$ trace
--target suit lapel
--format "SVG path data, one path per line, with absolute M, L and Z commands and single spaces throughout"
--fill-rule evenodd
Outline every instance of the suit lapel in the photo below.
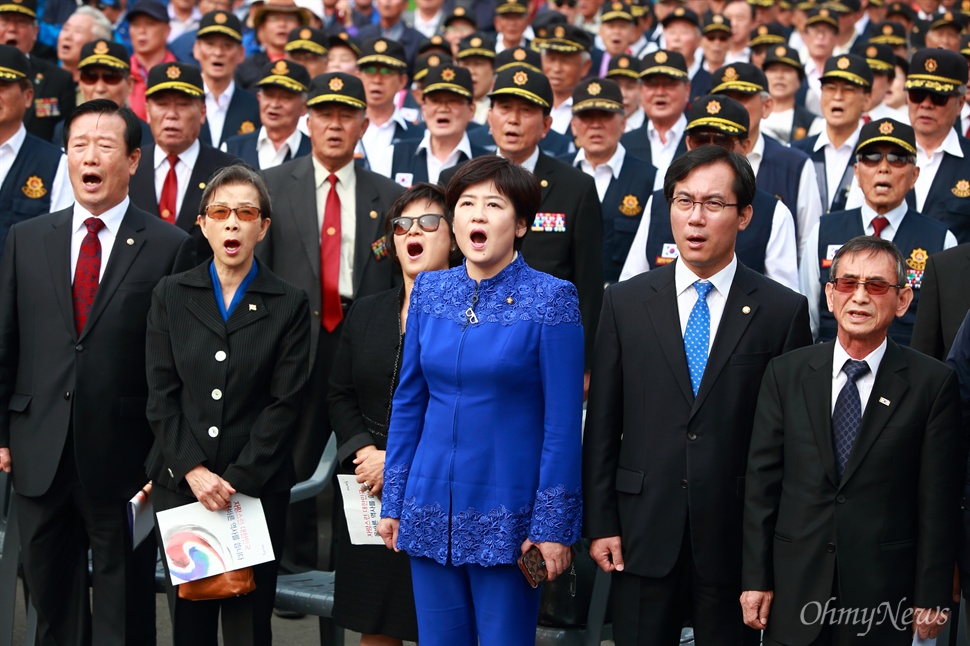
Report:
M 200 151 L 188 181 L 188 185 L 185 189 L 182 205 L 177 218 L 177 226 L 191 234 L 197 225 L 197 218 L 201 201 L 202 193 L 208 180 L 212 167 L 205 144 L 200 143 Z
M 137 196 L 139 205 L 145 210 L 160 218 L 156 197 L 154 179 L 154 159 L 155 145 L 149 145 L 142 148 L 142 153 L 138 168 L 131 180 L 129 186 L 129 194 L 133 200 Z
M 369 172 L 362 172 L 356 168 L 356 222 L 353 279 L 355 296 L 358 292 L 367 263 L 373 255 L 371 245 L 376 239 L 382 235 L 382 222 L 379 207 L 379 192 L 369 176 Z
M 315 179 L 312 160 L 311 156 L 301 157 L 299 162 L 294 164 L 292 175 L 294 180 L 293 189 L 285 194 L 285 199 L 289 201 L 287 212 L 295 214 L 294 223 L 297 229 L 310 265 L 314 270 L 317 283 L 320 279 L 320 232 L 317 225 L 318 221 Z
M 664 281 L 653 285 L 654 293 L 643 303 L 646 315 L 656 330 L 663 352 L 678 385 L 687 401 L 694 400 L 680 325 L 674 276 L 671 264 L 671 270 L 661 269 L 655 271 L 668 271 Z
M 73 208 L 64 210 L 63 216 L 54 226 L 53 230 L 48 233 L 45 239 L 48 267 L 51 274 L 51 281 L 63 319 L 73 338 L 76 333 L 74 319 L 72 285 L 70 261 L 73 214 Z
M 283 292 L 279 285 L 269 278 L 270 274 L 262 267 L 248 288 L 245 295 L 237 305 L 226 323 L 226 333 L 230 335 L 266 317 L 270 314 L 264 301 L 263 294 L 282 294 Z
M 815 436 L 822 464 L 827 476 L 834 486 L 838 487 L 839 479 L 837 474 L 832 435 L 831 418 L 832 362 L 834 341 L 816 346 L 815 355 L 809 363 L 809 373 L 803 384 L 803 390 L 810 423 Z
M 541 194 L 540 208 L 544 205 L 547 199 L 554 189 L 555 179 L 555 175 L 554 168 L 550 168 L 550 164 L 547 161 L 547 155 L 540 150 L 539 155 L 536 163 L 534 175 L 540 180 Z
M 180 284 L 194 287 L 185 307 L 191 313 L 203 324 L 222 338 L 227 337 L 227 327 L 221 316 L 214 298 L 221 298 L 221 294 L 215 296 L 209 270 L 209 263 L 204 263 L 184 274 L 177 280 Z

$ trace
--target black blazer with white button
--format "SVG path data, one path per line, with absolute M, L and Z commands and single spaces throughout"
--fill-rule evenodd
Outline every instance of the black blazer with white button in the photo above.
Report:
M 263 265 L 226 323 L 221 319 L 207 262 L 187 272 L 165 278 L 155 288 L 148 320 L 146 359 L 149 390 L 147 413 L 156 440 L 145 464 L 148 474 L 156 484 L 189 496 L 193 495 L 183 476 L 200 463 L 221 476 L 240 493 L 255 496 L 284 491 L 296 482 L 290 441 L 300 413 L 307 376 L 310 339 L 310 316 L 305 292 L 283 281 Z

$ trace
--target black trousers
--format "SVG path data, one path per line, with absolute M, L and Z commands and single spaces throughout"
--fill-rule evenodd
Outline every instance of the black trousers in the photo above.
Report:
M 103 499 L 94 497 L 84 490 L 78 478 L 73 441 L 73 433 L 69 433 L 52 485 L 44 495 L 36 497 L 16 496 L 25 580 L 32 603 L 38 612 L 38 642 L 44 646 L 156 644 L 154 574 L 157 550 L 154 534 L 133 550 L 127 520 L 127 499 Z M 88 549 L 92 552 L 91 596 L 88 587 Z M 30 468 L 26 465 L 17 465 L 14 454 L 15 468 Z
M 644 577 L 623 572 L 614 572 L 612 577 L 611 598 L 615 646 L 673 646 L 679 644 L 682 627 L 689 621 L 693 627 L 696 643 L 702 646 L 728 646 L 755 645 L 759 643 L 759 633 L 744 626 L 740 602 L 740 579 L 736 586 L 722 586 L 706 580 L 698 573 L 692 554 L 688 522 L 678 560 L 669 574 L 658 578 Z

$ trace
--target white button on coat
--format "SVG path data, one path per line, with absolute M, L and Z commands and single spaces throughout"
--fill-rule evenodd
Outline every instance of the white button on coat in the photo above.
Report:
M 211 394 L 211 397 L 215 400 L 220 400 L 222 397 L 222 391 L 219 389 L 214 389 Z
M 227 352 L 221 350 L 215 353 L 215 357 L 216 361 L 221 362 L 225 361 L 227 357 Z
M 214 438 L 218 437 L 219 433 L 219 429 L 215 426 L 212 426 L 208 428 L 208 433 L 210 437 Z

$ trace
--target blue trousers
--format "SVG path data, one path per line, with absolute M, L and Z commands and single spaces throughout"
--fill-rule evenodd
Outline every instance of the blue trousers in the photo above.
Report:
M 411 567 L 420 646 L 516 646 L 534 646 L 541 590 L 531 588 L 516 564 L 487 567 L 475 565 L 442 565 L 431 559 L 419 557 L 411 557 Z

